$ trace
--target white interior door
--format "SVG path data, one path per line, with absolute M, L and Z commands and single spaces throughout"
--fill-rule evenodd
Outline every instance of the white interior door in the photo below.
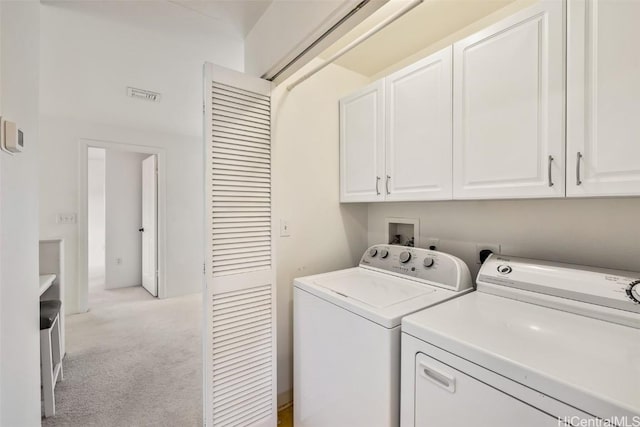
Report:
M 205 154 L 205 202 L 206 234 L 205 261 L 206 295 L 204 299 L 205 325 L 204 355 L 205 371 L 205 422 L 207 426 L 277 426 L 276 389 L 275 271 L 273 264 L 271 205 L 271 137 L 270 82 L 206 63 L 204 92 Z
M 154 296 L 157 296 L 158 292 L 157 257 L 157 159 L 156 155 L 152 155 L 143 160 L 142 165 L 142 222 L 141 226 L 142 244 L 142 284 L 145 289 Z

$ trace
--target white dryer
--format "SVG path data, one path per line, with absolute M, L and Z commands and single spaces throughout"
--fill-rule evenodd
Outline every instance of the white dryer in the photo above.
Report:
M 472 291 L 472 282 L 468 268 L 460 259 L 444 253 L 423 249 L 384 245 L 378 245 L 368 249 L 363 256 L 358 267 L 295 279 L 294 284 L 294 426 L 299 427 L 387 427 L 399 425 L 400 373 L 400 323 L 403 316 Z
M 476 292 L 404 318 L 402 342 L 402 395 L 401 426 L 406 427 L 466 427 L 471 425 L 481 427 L 629 426 L 640 425 L 640 273 L 608 270 L 505 256 L 491 255 L 479 272 Z

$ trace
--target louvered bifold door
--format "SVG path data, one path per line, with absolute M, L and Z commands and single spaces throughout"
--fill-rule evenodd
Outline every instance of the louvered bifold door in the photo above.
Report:
M 275 426 L 277 421 L 276 394 L 275 278 L 273 264 L 271 205 L 271 141 L 270 82 L 212 65 L 205 64 L 205 181 L 206 248 L 205 349 L 205 422 L 207 426 L 224 427 L 247 426 Z

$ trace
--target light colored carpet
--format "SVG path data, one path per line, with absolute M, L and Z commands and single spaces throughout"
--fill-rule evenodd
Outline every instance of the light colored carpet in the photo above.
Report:
M 90 298 L 93 308 L 87 313 L 67 316 L 67 354 L 64 361 L 64 380 L 56 385 L 56 416 L 43 420 L 43 426 L 120 426 L 124 427 L 145 426 L 202 426 L 202 344 L 201 340 L 202 300 L 199 294 L 161 300 L 152 297 L 140 287 L 106 291 L 92 291 Z

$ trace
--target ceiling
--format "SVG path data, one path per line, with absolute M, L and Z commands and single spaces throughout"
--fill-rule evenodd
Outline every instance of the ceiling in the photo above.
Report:
M 231 22 L 233 27 L 244 37 L 248 34 L 273 0 L 224 0 L 220 1 L 204 0 L 169 0 L 169 2 L 201 14 L 218 22 L 224 21 Z
M 116 20 L 124 24 L 132 25 L 140 28 L 168 33 L 195 34 L 218 34 L 243 40 L 273 0 L 42 0 L 43 4 L 67 8 L 108 19 Z
M 334 63 L 366 76 L 374 76 L 389 67 L 452 35 L 452 34 L 515 1 L 513 0 L 425 0 L 423 3 L 339 59 Z M 408 0 L 392 0 L 324 52 L 321 57 L 326 59 L 386 18 L 408 4 Z

